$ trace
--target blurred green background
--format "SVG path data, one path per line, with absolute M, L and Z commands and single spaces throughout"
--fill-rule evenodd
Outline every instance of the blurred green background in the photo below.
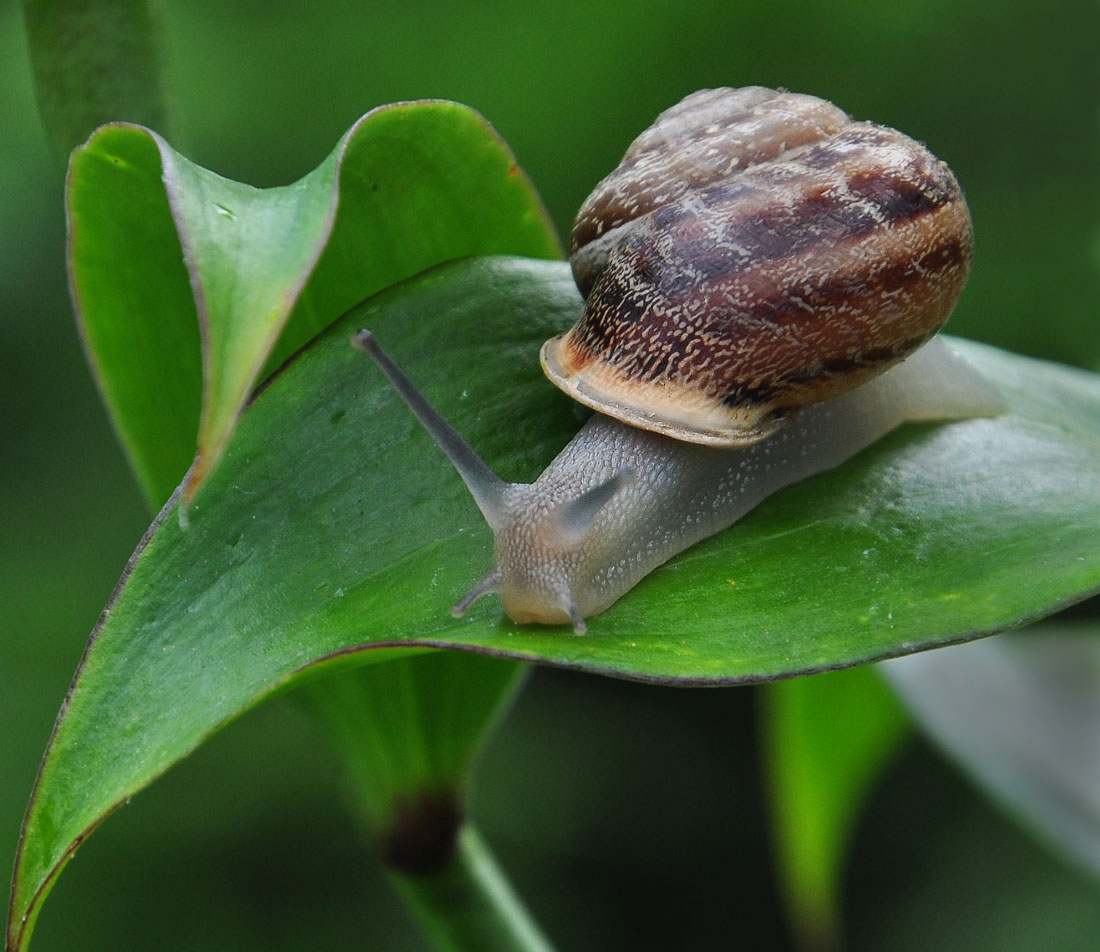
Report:
M 977 235 L 975 273 L 949 330 L 1020 351 L 1100 370 L 1097 294 L 1100 284 L 1100 14 L 1094 0 L 1009 5 L 978 0 L 705 2 L 405 2 L 166 0 L 163 5 L 168 76 L 180 124 L 173 142 L 192 159 L 226 176 L 261 186 L 290 182 L 318 163 L 357 116 L 380 103 L 424 97 L 454 98 L 480 109 L 513 147 L 564 234 L 580 201 L 656 114 L 696 87 L 775 84 L 825 96 L 857 116 L 897 125 L 952 164 L 970 199 Z M 640 686 L 538 670 L 483 758 L 473 811 L 525 899 L 561 949 L 784 948 L 784 929 L 768 847 L 751 689 L 690 691 Z M 101 409 L 72 320 L 64 271 L 63 169 L 49 153 L 36 113 L 19 8 L 0 2 L 0 576 L 0 866 L 10 869 L 22 811 L 56 712 L 91 627 L 149 519 Z M 251 712 L 112 818 L 80 852 L 45 907 L 35 949 L 425 949 L 347 818 L 335 765 L 290 698 Z M 846 910 L 851 949 L 1088 949 L 1100 932 L 1100 887 L 1027 839 L 921 740 L 913 741 L 878 790 L 853 846 Z M 1076 615 L 1100 615 L 1089 602 Z

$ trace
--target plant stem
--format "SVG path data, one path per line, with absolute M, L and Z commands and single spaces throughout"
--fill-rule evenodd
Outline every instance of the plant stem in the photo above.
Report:
M 70 150 L 84 141 L 97 126 L 110 121 L 121 120 L 144 124 L 171 135 L 162 63 L 159 3 L 155 0 L 21 0 L 39 108 L 47 134 L 60 158 L 67 160 Z
M 533 920 L 514 892 L 477 831 L 467 822 L 460 832 L 453 856 L 440 870 L 422 874 L 406 874 L 391 872 L 391 878 L 414 916 L 439 952 L 553 952 L 553 948 Z

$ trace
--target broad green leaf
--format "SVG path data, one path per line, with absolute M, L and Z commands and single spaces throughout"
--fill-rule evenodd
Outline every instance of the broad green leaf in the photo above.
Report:
M 137 551 L 93 636 L 48 750 L 27 817 L 13 896 L 13 923 L 29 916 L 70 852 L 105 815 L 245 708 L 319 664 L 351 664 L 418 647 L 450 647 L 646 680 L 690 684 L 739 683 L 856 664 L 999 630 L 1079 597 L 1100 585 L 1100 553 L 1094 543 L 1100 506 L 1100 378 L 963 342 L 957 346 L 1001 389 L 1010 410 L 998 418 L 905 427 L 843 466 L 778 494 L 738 524 L 662 567 L 592 624 L 586 638 L 555 628 L 523 627 L 506 622 L 497 603 L 485 598 L 465 620 L 451 619 L 447 608 L 490 564 L 490 537 L 459 479 L 348 337 L 357 326 L 367 325 L 504 478 L 531 480 L 576 428 L 580 413 L 541 377 L 536 358 L 539 342 L 577 317 L 579 301 L 566 264 L 482 257 L 449 263 L 381 293 L 336 323 L 271 380 L 243 417 L 227 453 L 191 506 L 190 528 L 180 527 L 177 496 L 165 507 Z
M 216 461 L 263 363 L 274 367 L 348 307 L 371 292 L 449 257 L 495 250 L 557 257 L 558 243 L 535 193 L 488 125 L 470 110 L 446 102 L 390 106 L 363 117 L 319 168 L 291 187 L 262 191 L 228 181 L 186 161 L 153 133 L 133 128 L 106 127 L 74 156 L 70 195 L 71 270 L 98 374 L 136 467 L 159 466 L 141 480 L 151 498 L 161 500 L 192 460 L 198 428 L 198 454 L 188 480 L 192 490 Z M 466 656 L 437 656 L 393 663 L 380 675 L 369 667 L 343 673 L 311 688 L 312 708 L 341 752 L 387 857 L 416 865 L 419 852 L 438 859 L 462 813 L 466 774 L 484 728 L 522 672 L 518 665 Z M 110 387 L 132 387 L 127 400 L 110 399 Z M 143 158 L 131 166 L 117 161 L 128 149 Z M 200 322 L 204 372 L 198 371 Z M 119 283 L 119 271 L 133 278 Z
M 21 0 L 40 113 L 56 154 L 63 159 L 99 125 L 114 120 L 142 123 L 164 130 L 167 125 L 158 8 L 156 0 Z
M 104 127 L 71 156 L 67 193 L 70 286 L 88 357 L 114 425 L 147 501 L 158 507 L 187 470 L 194 458 L 202 398 L 201 344 L 196 309 L 163 182 L 158 140 L 141 130 L 119 125 Z
M 262 190 L 225 179 L 186 160 L 154 133 L 138 127 L 107 125 L 73 154 L 69 179 L 70 267 L 74 299 L 96 375 L 118 431 L 148 499 L 160 505 L 194 459 L 188 489 L 189 497 L 220 459 L 241 410 L 264 367 L 276 365 L 360 299 L 443 260 L 474 254 L 513 253 L 555 258 L 561 252 L 536 196 L 507 148 L 478 114 L 454 103 L 430 102 L 381 106 L 357 122 L 323 163 L 293 185 Z
M 1019 633 L 888 662 L 880 668 L 930 736 L 984 788 L 1038 834 L 1093 873 L 1100 876 L 1100 630 L 1095 623 L 1075 626 L 1052 621 Z
M 768 684 L 763 697 L 763 741 L 780 873 L 795 933 L 802 948 L 823 950 L 840 947 L 841 887 L 846 850 L 857 816 L 873 783 L 907 732 L 907 721 L 901 707 L 870 666 Z

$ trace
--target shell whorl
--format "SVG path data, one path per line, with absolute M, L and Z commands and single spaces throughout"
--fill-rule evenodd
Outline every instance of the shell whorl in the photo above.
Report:
M 690 441 L 729 446 L 748 445 L 772 433 L 797 408 L 847 391 L 894 364 L 928 340 L 946 320 L 966 280 L 972 248 L 971 219 L 952 172 L 923 146 L 891 128 L 852 120 L 836 107 L 816 97 L 753 88 L 698 92 L 666 112 L 632 144 L 620 166 L 597 187 L 578 215 L 571 254 L 575 277 L 586 298 L 586 311 L 574 329 L 547 342 L 541 357 L 549 378 L 580 401 L 627 422 Z

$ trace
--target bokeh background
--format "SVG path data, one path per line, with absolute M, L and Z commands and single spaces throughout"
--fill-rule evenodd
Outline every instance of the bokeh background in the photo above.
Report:
M 290 182 L 318 163 L 357 116 L 380 103 L 426 96 L 472 104 L 492 121 L 536 183 L 563 235 L 580 200 L 656 113 L 698 87 L 775 84 L 830 98 L 855 115 L 895 125 L 922 140 L 953 166 L 970 200 L 978 235 L 974 274 L 950 330 L 1024 352 L 1100 370 L 1100 7 L 1092 0 L 1016 4 L 983 0 L 747 0 L 479 2 L 308 0 L 164 0 L 165 57 L 179 121 L 173 142 L 192 159 L 224 175 L 261 186 Z M 477 777 L 473 812 L 528 904 L 562 950 L 784 948 L 787 942 L 768 849 L 752 690 L 674 691 L 540 669 L 487 749 Z M 50 154 L 37 117 L 18 5 L 0 0 L 0 866 L 10 869 L 21 816 L 49 730 L 88 633 L 148 520 L 84 363 L 65 287 L 61 164 Z M 82 849 L 47 903 L 36 936 L 35 949 L 425 949 L 348 818 L 335 765 L 289 697 L 250 712 L 116 815 Z M 885 776 L 859 828 L 848 874 L 846 912 L 850 948 L 859 950 L 1092 949 L 1100 932 L 1100 886 L 1034 843 L 917 737 Z M 1075 617 L 1100 616 L 1088 602 Z

